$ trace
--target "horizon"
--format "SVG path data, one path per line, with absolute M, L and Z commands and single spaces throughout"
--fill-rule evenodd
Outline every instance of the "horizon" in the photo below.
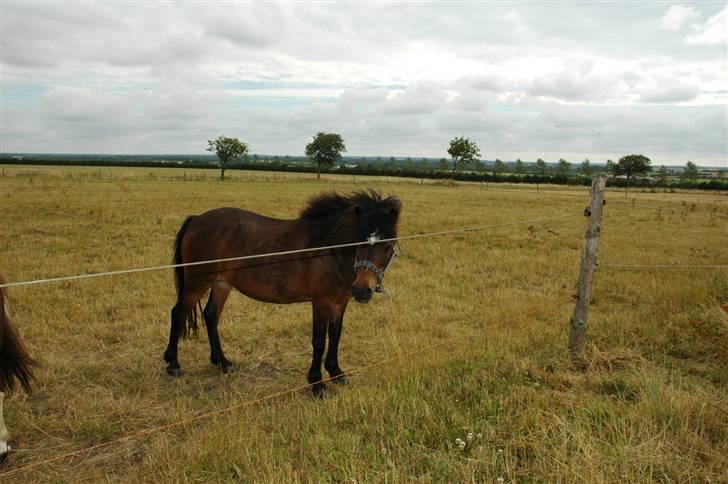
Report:
M 73 156 L 91 157 L 95 156 L 104 157 L 183 157 L 203 157 L 213 159 L 217 158 L 215 154 L 206 153 L 95 153 L 49 152 L 45 153 L 37 152 L 0 152 L 0 164 L 2 164 L 2 157 L 13 156 Z M 424 156 L 366 155 L 342 154 L 342 159 L 375 159 L 388 160 L 393 157 L 398 160 L 405 160 L 410 159 L 416 163 L 424 159 L 428 161 L 438 161 L 442 159 L 451 160 L 447 157 Z M 303 158 L 308 158 L 304 155 L 264 153 L 247 153 L 247 157 L 258 156 L 286 158 L 284 157 Z M 653 163 L 651 159 L 650 168 L 657 168 L 663 166 L 667 168 L 684 168 L 687 162 L 682 164 Z M 514 163 L 519 159 L 477 158 L 481 162 L 493 162 L 499 160 L 505 163 Z M 728 170 L 728 166 L 704 165 L 696 163 L 697 168 L 704 168 L 721 170 Z M 596 166 L 606 166 L 608 160 L 600 161 L 589 159 L 590 164 Z M 573 160 L 565 159 L 576 169 L 584 160 Z M 560 160 L 551 161 L 541 158 L 548 165 L 558 165 Z M 533 160 L 521 159 L 524 164 L 535 164 L 539 158 Z
M 0 153 L 200 153 L 209 139 L 224 134 L 246 141 L 252 151 L 298 153 L 317 131 L 341 133 L 350 151 L 366 156 L 446 157 L 447 142 L 457 135 L 474 139 L 487 159 L 518 159 L 616 160 L 629 153 L 640 153 L 669 166 L 684 165 L 688 160 L 705 167 L 728 167 L 728 6 L 724 2 L 624 3 L 480 3 L 474 4 L 230 3 L 214 5 L 191 3 L 52 3 L 34 1 L 1 3 Z

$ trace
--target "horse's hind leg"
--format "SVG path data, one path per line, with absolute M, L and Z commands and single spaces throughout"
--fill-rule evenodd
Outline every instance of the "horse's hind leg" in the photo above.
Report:
M 0 391 L 0 462 L 4 461 L 7 455 L 10 450 L 10 446 L 8 444 L 9 434 L 4 422 L 3 413 L 3 409 L 4 393 Z
M 187 319 L 190 314 L 194 309 L 196 303 L 199 301 L 207 287 L 204 287 L 193 291 L 185 290 L 184 294 L 173 308 L 171 312 L 171 319 L 170 336 L 168 346 L 164 354 L 164 359 L 168 363 L 167 370 L 168 375 L 175 376 L 181 376 L 181 368 L 178 359 L 178 346 L 179 340 L 184 332 Z
M 219 281 L 212 285 L 210 296 L 203 312 L 204 319 L 207 330 L 211 353 L 210 357 L 212 364 L 220 367 L 223 373 L 227 373 L 232 371 L 233 367 L 232 363 L 226 359 L 221 346 L 218 330 L 218 324 L 223 308 L 231 290 L 231 286 L 223 281 Z

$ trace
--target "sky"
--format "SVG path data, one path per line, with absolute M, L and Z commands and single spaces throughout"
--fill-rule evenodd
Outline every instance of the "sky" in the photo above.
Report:
M 251 153 L 303 156 L 305 146 L 319 130 L 343 135 L 349 156 L 446 157 L 450 139 L 464 135 L 477 142 L 483 159 L 535 159 L 603 162 L 633 153 L 646 154 L 654 165 L 684 165 L 689 159 L 703 166 L 728 166 L 728 4 L 724 2 L 675 3 L 669 2 L 388 3 L 120 2 L 0 2 L 0 152 L 68 153 L 205 154 L 207 140 L 224 134 L 247 142 Z

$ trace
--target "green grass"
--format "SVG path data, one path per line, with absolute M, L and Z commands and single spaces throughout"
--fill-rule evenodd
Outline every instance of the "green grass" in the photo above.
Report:
M 572 370 L 567 355 L 568 326 L 583 240 L 588 192 L 582 187 L 486 186 L 328 175 L 319 183 L 311 175 L 235 172 L 222 184 L 214 171 L 161 169 L 5 167 L 1 179 L 0 268 L 11 281 L 165 264 L 169 260 L 173 237 L 186 215 L 221 206 L 239 206 L 276 217 L 294 217 L 310 196 L 330 188 L 342 191 L 370 187 L 397 194 L 403 201 L 400 235 L 571 214 L 570 219 L 503 227 L 481 232 L 407 241 L 385 282 L 395 298 L 377 298 L 367 306 L 349 305 L 339 358 L 345 370 L 356 370 L 349 386 L 332 388 L 330 398 L 317 402 L 304 390 L 31 469 L 7 478 L 18 481 L 388 481 L 586 481 L 726 481 L 728 477 L 728 319 L 720 306 L 728 304 L 728 270 L 630 270 L 604 267 L 597 272 L 586 352 L 587 371 Z M 163 271 L 10 289 L 14 318 L 32 354 L 40 361 L 35 394 L 14 393 L 6 402 L 6 418 L 18 450 L 0 473 L 67 452 L 241 403 L 304 384 L 310 359 L 310 307 L 269 305 L 232 295 L 219 331 L 227 355 L 240 369 L 224 377 L 211 365 L 205 332 L 180 344 L 180 361 L 186 373 L 181 379 L 168 378 L 162 361 L 175 294 L 171 272 Z M 600 250 L 601 264 L 728 264 L 728 196 L 714 193 L 630 193 L 626 203 L 623 191 L 608 191 Z M 475 436 L 463 451 L 454 443 L 470 432 Z

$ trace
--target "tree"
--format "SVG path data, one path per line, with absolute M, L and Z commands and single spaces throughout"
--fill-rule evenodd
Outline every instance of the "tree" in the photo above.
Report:
M 525 172 L 524 164 L 520 158 L 518 158 L 515 163 L 515 173 L 518 175 L 523 175 Z
M 494 163 L 493 172 L 494 176 L 498 176 L 505 171 L 505 163 L 499 159 L 496 159 Z
M 568 177 L 570 175 L 571 171 L 571 163 L 570 163 L 566 160 L 562 158 L 558 160 L 557 173 L 562 176 Z
M 580 169 L 581 175 L 585 176 L 586 177 L 591 177 L 593 173 L 593 169 L 588 158 L 585 158 L 583 162 L 581 164 Z
M 399 167 L 399 165 L 395 157 L 391 156 L 389 161 L 387 165 L 387 170 L 389 171 L 396 172 Z
M 543 159 L 539 158 L 538 158 L 536 162 L 536 172 L 538 175 L 545 176 L 547 173 L 547 167 L 546 163 Z
M 606 171 L 608 174 L 615 175 L 616 168 L 614 167 L 616 166 L 612 159 L 608 159 L 606 163 Z
M 332 166 L 341 159 L 341 153 L 347 151 L 342 137 L 336 133 L 331 133 L 319 132 L 314 138 L 312 142 L 306 145 L 305 154 L 317 164 L 317 179 L 320 179 L 321 166 Z
M 425 172 L 430 171 L 429 160 L 428 162 L 427 158 L 422 158 L 422 160 L 418 163 L 417 167 L 417 171 L 420 172 Z
M 225 171 L 228 167 L 229 163 L 239 157 L 246 155 L 248 150 L 248 145 L 235 138 L 222 136 L 208 141 L 208 147 L 206 150 L 211 152 L 215 152 L 218 158 L 221 171 L 220 181 L 224 181 L 224 177 Z
M 623 157 L 615 164 L 613 164 L 613 173 L 618 176 L 621 175 L 625 175 L 627 179 L 627 185 L 625 189 L 625 197 L 630 185 L 631 178 L 637 175 L 644 175 L 651 171 L 650 160 L 646 156 L 639 154 L 631 154 Z
M 463 137 L 456 137 L 450 141 L 450 146 L 447 151 L 450 155 L 452 159 L 452 171 L 453 177 L 458 170 L 466 166 L 471 165 L 477 160 L 480 155 L 480 151 L 475 142 Z
M 695 163 L 688 161 L 685 168 L 682 176 L 692 182 L 695 182 L 699 175 L 698 169 Z
M 668 177 L 668 173 L 666 167 L 663 165 L 661 165 L 657 172 L 657 176 L 658 184 L 663 187 L 667 185 Z
M 450 165 L 446 158 L 441 158 L 439 161 L 439 170 L 446 171 L 450 169 Z
M 409 157 L 408 156 L 405 162 L 404 169 L 404 170 L 411 173 L 416 172 L 416 166 L 414 161 Z

